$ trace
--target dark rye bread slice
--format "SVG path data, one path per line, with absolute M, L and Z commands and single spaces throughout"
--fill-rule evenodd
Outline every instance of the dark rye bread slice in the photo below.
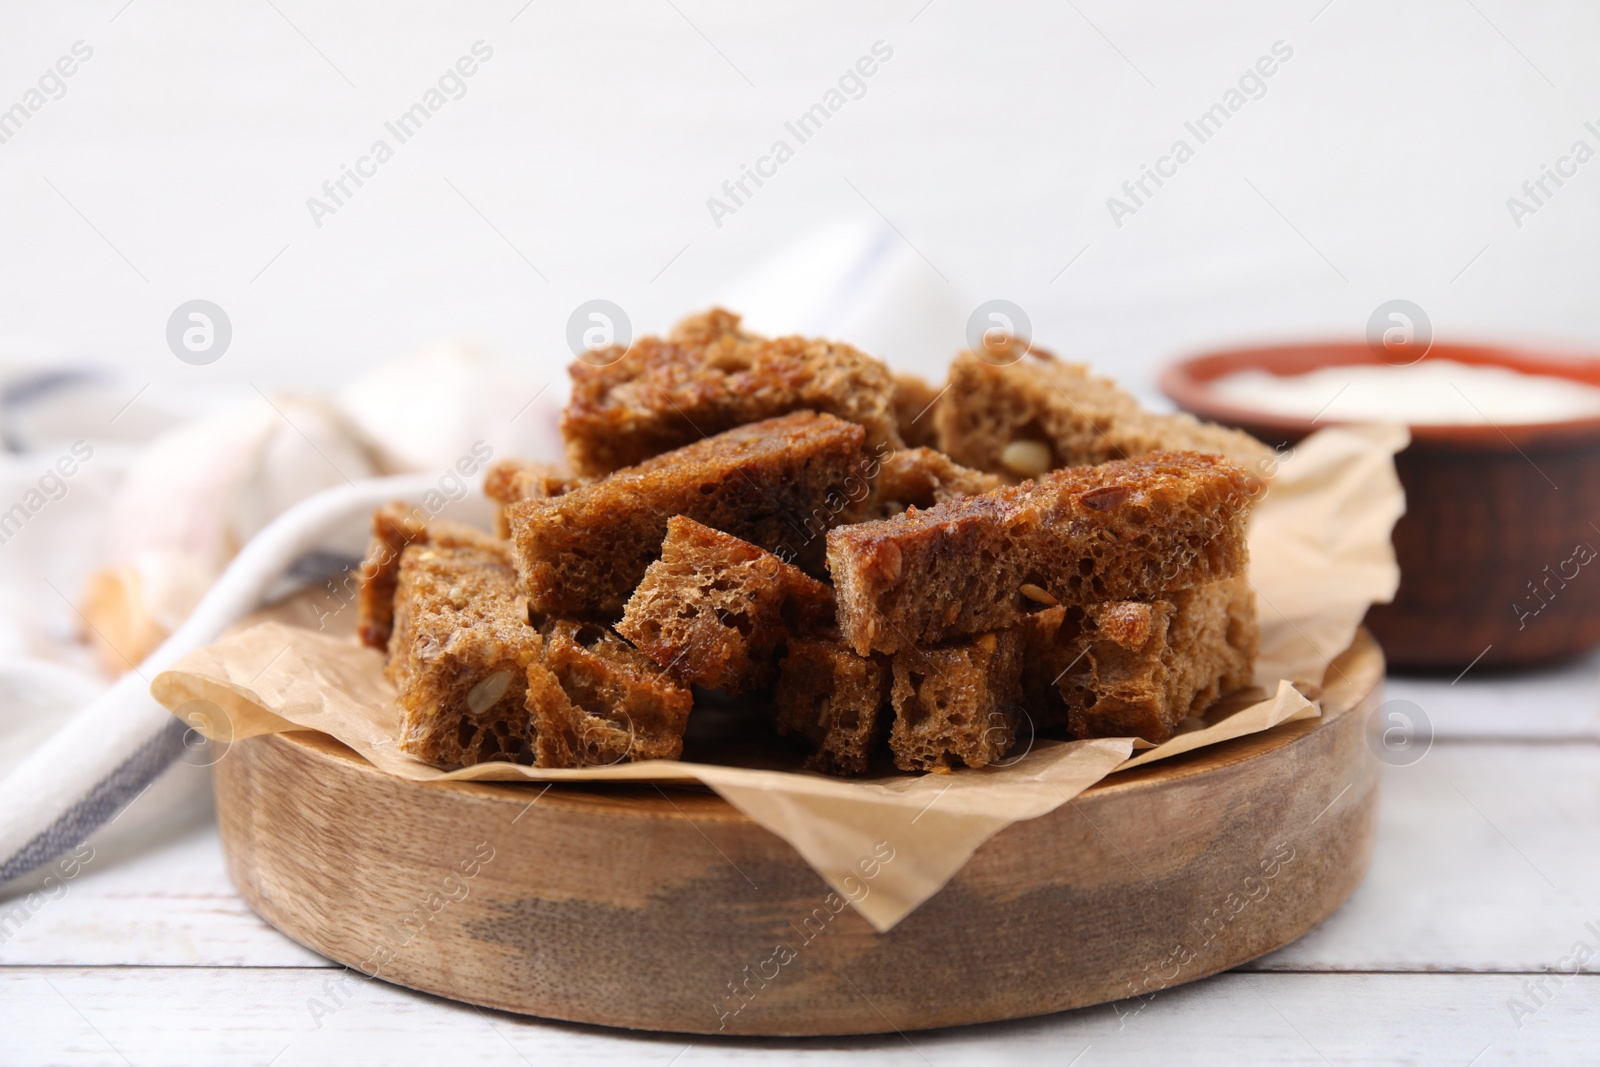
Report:
M 1273 451 L 1246 433 L 1197 420 L 1188 414 L 1163 414 L 1144 411 L 1136 400 L 1109 379 L 1093 376 L 1087 365 L 1064 362 L 1044 350 L 1013 342 L 1011 346 L 978 354 L 963 352 L 951 364 L 948 390 L 936 408 L 938 447 L 962 465 L 1015 477 L 1033 477 L 1047 470 L 1136 458 L 1157 451 L 1194 451 L 1220 454 L 1262 478 L 1274 470 Z
M 895 713 L 889 741 L 896 767 L 909 771 L 946 769 L 959 765 L 982 767 L 1001 760 L 1015 742 L 1021 710 L 1023 661 L 1026 643 L 1020 630 L 987 633 L 928 649 L 907 648 L 893 656 L 891 701 Z
M 500 562 L 510 564 L 510 544 L 472 527 L 443 520 L 430 520 L 422 508 L 402 502 L 394 502 L 378 509 L 374 514 L 372 524 L 373 534 L 367 556 L 358 570 L 357 631 L 362 643 L 380 650 L 387 650 L 393 629 L 395 593 L 399 578 L 402 553 L 411 544 L 435 544 L 445 547 L 477 548 L 495 555 Z
M 1186 717 L 1202 713 L 1221 696 L 1252 684 L 1259 639 L 1254 591 L 1242 576 L 1170 594 L 1150 602 L 1115 601 L 1082 608 L 1062 605 L 1031 615 L 1023 627 L 1027 643 L 1027 665 L 1023 674 L 1028 706 L 1039 730 L 1066 727 L 1074 738 L 1133 736 L 1152 742 L 1165 741 Z
M 807 532 L 805 524 L 814 514 L 828 515 L 830 494 L 836 495 L 861 461 L 862 427 L 832 416 L 806 411 L 743 426 L 664 454 L 553 498 L 518 502 L 509 509 L 516 560 L 535 612 L 553 616 L 616 619 L 661 549 L 671 517 L 681 514 L 805 566 L 819 563 L 824 540 Z
M 1191 453 L 1155 453 L 1142 459 L 1060 470 L 1041 479 L 878 521 L 836 528 L 828 534 L 828 563 L 834 582 L 840 630 L 858 654 L 936 644 L 956 637 L 1016 626 L 1040 602 L 1087 604 L 1120 599 L 1142 599 L 1239 575 L 1248 561 L 1244 524 L 1258 483 L 1221 457 Z
M 679 515 L 670 519 L 660 558 L 649 566 L 615 629 L 680 681 L 739 695 L 771 685 L 776 657 L 790 633 L 803 633 L 832 625 L 834 610 L 832 590 L 761 548 Z
M 852 523 L 888 518 L 914 507 L 924 509 L 964 496 L 978 495 L 1000 487 L 1003 483 L 998 476 L 960 466 L 943 454 L 930 448 L 920 447 L 895 451 L 878 462 L 876 474 L 865 497 L 846 510 L 847 521 Z
M 503 538 L 510 538 L 508 508 L 515 503 L 531 499 L 545 499 L 563 494 L 581 483 L 576 479 L 564 474 L 555 465 L 520 459 L 507 459 L 495 462 L 486 472 L 483 485 L 484 496 L 499 505 L 497 516 L 497 533 Z
M 688 687 L 678 684 L 647 657 L 600 624 L 556 621 L 542 626 L 543 646 L 541 658 L 527 667 L 527 701 L 536 729 L 537 766 L 553 768 L 572 768 L 656 759 L 679 760 L 693 697 Z
M 739 316 L 717 309 L 683 320 L 667 338 L 643 337 L 625 351 L 619 347 L 571 364 L 572 394 L 560 423 L 571 464 L 578 474 L 596 478 L 737 426 L 801 410 L 825 412 L 862 426 L 870 446 L 899 447 L 892 376 L 885 365 L 846 344 L 795 337 L 769 339 L 741 330 Z
M 805 767 L 837 776 L 857 776 L 867 773 L 887 731 L 891 672 L 886 656 L 857 657 L 834 632 L 805 637 L 790 637 L 774 694 L 775 724 L 780 733 L 804 739 L 814 750 Z
M 395 598 L 395 618 L 387 674 L 396 689 L 402 716 L 398 748 L 435 766 L 456 767 L 494 760 L 534 763 L 535 728 L 525 702 L 527 668 L 539 659 L 541 645 L 538 633 L 529 625 L 527 605 L 516 572 L 500 553 L 480 548 L 413 544 L 402 552 Z

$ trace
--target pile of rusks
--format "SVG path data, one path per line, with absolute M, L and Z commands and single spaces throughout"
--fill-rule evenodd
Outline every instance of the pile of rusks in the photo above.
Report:
M 516 460 L 492 467 L 484 491 L 501 509 L 496 533 L 435 521 L 405 503 L 380 509 L 363 575 L 361 638 L 385 653 L 403 716 L 401 749 L 441 768 L 501 760 L 561 769 L 680 757 L 697 690 L 735 698 L 807 747 L 810 768 L 841 775 L 980 767 L 1004 760 L 1020 736 L 1163 738 L 1226 692 L 1251 684 L 1257 639 L 1253 590 L 1247 585 L 1245 523 L 1273 457 L 1256 439 L 1182 415 L 1152 415 L 1110 382 L 1014 340 L 956 357 L 943 388 L 901 375 L 845 343 L 751 335 L 735 315 L 717 309 L 681 322 L 671 334 L 578 361 L 562 426 L 571 470 Z

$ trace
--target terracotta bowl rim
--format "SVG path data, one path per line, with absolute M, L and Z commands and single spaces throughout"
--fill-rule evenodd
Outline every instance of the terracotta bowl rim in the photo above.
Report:
M 1328 340 L 1245 346 L 1213 350 L 1179 360 L 1160 373 L 1160 390 L 1181 408 L 1208 420 L 1268 430 L 1297 438 L 1324 427 L 1342 424 L 1340 420 L 1313 420 L 1307 417 L 1274 413 L 1224 400 L 1213 391 L 1210 383 L 1225 375 L 1251 369 L 1286 375 L 1303 373 L 1326 366 L 1383 364 L 1364 341 Z M 1600 442 L 1600 417 L 1549 422 L 1478 425 L 1456 424 L 1416 424 L 1409 427 L 1414 441 L 1517 448 L 1525 444 L 1552 444 L 1582 440 Z M 1468 364 L 1493 366 L 1563 378 L 1600 387 L 1600 358 L 1483 344 L 1434 342 L 1423 359 L 1446 359 Z

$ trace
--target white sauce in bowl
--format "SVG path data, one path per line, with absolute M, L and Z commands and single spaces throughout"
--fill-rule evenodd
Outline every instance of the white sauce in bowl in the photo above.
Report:
M 1536 424 L 1600 417 L 1600 388 L 1567 378 L 1523 373 L 1503 367 L 1465 364 L 1447 360 L 1427 360 L 1404 368 L 1369 364 L 1323 367 L 1309 373 L 1281 376 L 1258 370 L 1238 372 L 1210 382 L 1214 394 L 1237 406 L 1277 415 L 1301 417 L 1323 422 L 1388 422 L 1418 425 Z

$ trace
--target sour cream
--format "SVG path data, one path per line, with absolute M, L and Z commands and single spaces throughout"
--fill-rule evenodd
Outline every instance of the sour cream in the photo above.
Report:
M 1273 414 L 1314 419 L 1320 422 L 1390 422 L 1417 425 L 1464 425 L 1545 423 L 1600 417 L 1600 388 L 1562 377 L 1524 373 L 1501 367 L 1465 364 L 1447 360 L 1427 360 L 1404 368 L 1369 364 L 1325 367 L 1305 374 L 1281 376 L 1257 370 L 1238 372 L 1211 382 L 1215 395 L 1236 405 Z

